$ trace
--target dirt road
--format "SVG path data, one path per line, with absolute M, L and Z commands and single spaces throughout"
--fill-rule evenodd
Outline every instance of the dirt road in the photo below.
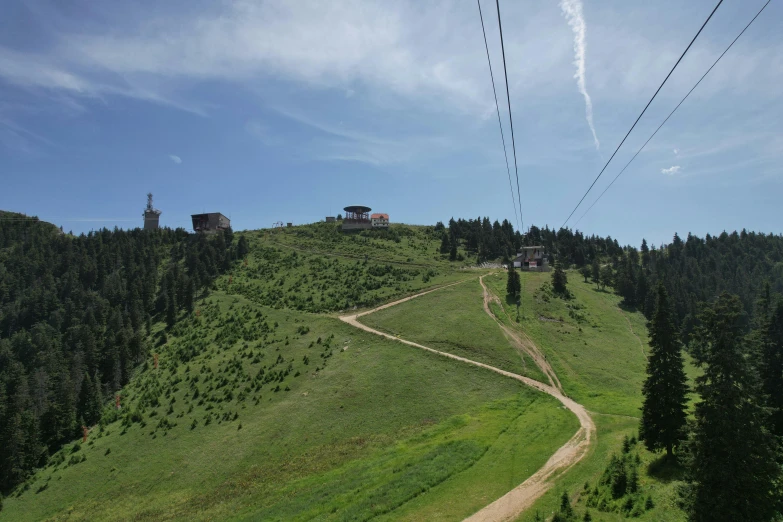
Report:
M 496 302 L 502 308 L 499 298 L 489 291 L 483 280 L 484 276 L 480 276 L 479 281 L 483 289 L 484 305 L 484 310 L 499 326 L 508 340 L 518 349 L 530 356 L 548 379 L 551 386 L 556 388 L 562 393 L 564 393 L 560 382 L 548 361 L 529 337 L 523 332 L 516 332 L 501 323 L 499 319 L 491 310 L 489 306 L 490 302 Z
M 581 460 L 586 454 L 595 435 L 595 426 L 589 414 L 585 408 L 564 395 L 557 377 L 549 364 L 532 341 L 525 335 L 525 340 L 515 332 L 501 324 L 490 310 L 489 303 L 495 298 L 485 287 L 482 275 L 479 280 L 484 290 L 484 310 L 494 319 L 513 343 L 532 357 L 550 381 L 550 384 L 545 384 L 531 378 L 516 374 L 459 356 L 439 351 L 374 329 L 359 322 L 359 317 L 408 301 L 452 285 L 447 285 L 399 300 L 362 313 L 340 317 L 341 320 L 359 329 L 452 359 L 483 368 L 519 381 L 555 398 L 576 415 L 580 423 L 580 428 L 572 438 L 556 451 L 536 473 L 512 490 L 466 519 L 471 522 L 498 522 L 513 519 L 529 507 L 552 486 L 554 478 Z

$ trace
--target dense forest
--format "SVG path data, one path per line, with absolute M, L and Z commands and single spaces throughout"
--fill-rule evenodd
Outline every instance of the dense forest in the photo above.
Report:
M 688 234 L 684 241 L 676 232 L 670 244 L 651 246 L 643 239 L 639 247 L 620 246 L 616 239 L 585 234 L 567 229 L 558 230 L 531 226 L 526 234 L 519 234 L 507 220 L 492 223 L 486 218 L 450 220 L 447 229 L 441 222 L 435 227 L 442 235 L 441 252 L 456 255 L 456 246 L 461 245 L 480 262 L 488 260 L 501 260 L 508 262 L 521 245 L 543 245 L 553 266 L 556 260 L 563 266 L 577 268 L 587 267 L 595 283 L 612 288 L 623 297 L 624 305 L 640 310 L 651 319 L 655 304 L 654 288 L 662 281 L 672 301 L 676 326 L 680 329 L 683 340 L 687 342 L 697 324 L 700 310 L 724 291 L 739 296 L 747 322 L 754 312 L 754 304 L 767 280 L 773 293 L 783 293 L 783 236 L 742 231 L 701 238 Z
M 33 468 L 43 465 L 51 453 L 80 434 L 82 426 L 96 423 L 107 400 L 129 380 L 134 369 L 147 358 L 153 321 L 162 320 L 172 327 L 183 310 L 192 310 L 194 299 L 248 247 L 242 238 L 235 246 L 231 231 L 211 237 L 189 234 L 182 229 L 163 229 L 154 231 L 106 229 L 75 237 L 37 219 L 5 213 L 0 220 L 0 490 L 7 490 L 22 481 Z

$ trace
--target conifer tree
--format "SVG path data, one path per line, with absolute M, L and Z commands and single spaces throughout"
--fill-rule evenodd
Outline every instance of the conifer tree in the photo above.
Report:
M 701 323 L 694 333 L 694 340 L 701 345 L 699 362 L 704 366 L 704 374 L 696 379 L 696 389 L 703 400 L 696 404 L 694 429 L 689 444 L 689 486 L 685 491 L 685 499 L 690 521 L 697 522 L 770 521 L 774 517 L 778 493 L 775 487 L 781 479 L 780 465 L 776 462 L 777 442 L 767 428 L 769 418 L 762 402 L 760 384 L 747 353 L 747 342 L 743 335 L 742 305 L 738 297 L 724 293 L 700 315 Z
M 594 258 L 591 269 L 592 271 L 592 278 L 597 287 L 600 285 L 601 280 L 601 276 L 600 265 L 598 259 Z
M 783 301 L 778 301 L 768 321 L 763 325 L 765 330 L 762 336 L 760 370 L 763 391 L 767 399 L 767 403 L 771 411 L 771 428 L 777 436 L 783 437 Z
M 605 289 L 608 286 L 612 286 L 614 279 L 613 271 L 610 265 L 607 265 L 601 268 L 600 277 L 601 286 Z
M 521 280 L 519 275 L 515 268 L 511 265 L 508 269 L 507 290 L 507 294 L 516 297 L 521 291 Z
M 442 234 L 442 238 L 440 248 L 440 253 L 443 254 L 449 253 L 451 247 L 449 239 L 449 235 L 444 231 Z
M 166 322 L 168 327 L 171 328 L 176 323 L 177 313 L 177 308 L 175 300 L 170 294 L 166 302 Z
M 561 265 L 560 261 L 556 261 L 553 273 L 552 274 L 552 285 L 554 292 L 562 296 L 568 296 L 569 294 L 567 287 L 567 276 Z
M 243 233 L 239 239 L 237 247 L 237 252 L 239 259 L 243 258 L 247 255 L 249 251 L 249 247 L 247 239 Z
M 584 277 L 584 282 L 587 283 L 589 278 L 591 274 L 592 273 L 591 268 L 586 265 L 585 265 L 581 267 L 579 271 L 582 276 Z
M 673 450 L 685 437 L 687 393 L 688 389 L 680 343 L 674 323 L 673 314 L 666 290 L 662 282 L 658 285 L 656 310 L 649 325 L 650 345 L 651 351 L 647 366 L 647 377 L 643 385 L 643 403 L 639 434 L 648 450 L 653 451 L 666 450 L 668 456 L 672 455 Z

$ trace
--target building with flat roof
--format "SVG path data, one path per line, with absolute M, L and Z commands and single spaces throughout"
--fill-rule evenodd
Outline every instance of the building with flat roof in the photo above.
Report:
M 543 246 L 525 246 L 521 248 L 513 262 L 514 267 L 519 268 L 525 271 L 541 271 L 545 272 L 549 271 L 549 267 L 548 258 L 545 254 L 545 250 Z
M 191 216 L 192 220 L 193 230 L 200 233 L 213 233 L 230 228 L 230 219 L 218 212 L 213 213 L 195 214 Z

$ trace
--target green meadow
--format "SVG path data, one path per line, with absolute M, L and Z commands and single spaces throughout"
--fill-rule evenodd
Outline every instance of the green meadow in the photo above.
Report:
M 432 227 L 394 226 L 389 230 L 344 235 L 332 224 L 247 232 L 250 253 L 216 281 L 208 294 L 170 330 L 156 323 L 149 338 L 150 355 L 121 393 L 122 410 L 107 405 L 101 424 L 92 428 L 86 443 L 74 440 L 4 500 L 0 520 L 462 520 L 530 477 L 579 427 L 577 419 L 557 401 L 514 380 L 350 327 L 335 317 L 440 286 L 459 283 L 360 318 L 364 324 L 398 337 L 547 382 L 531 359 L 511 345 L 494 319 L 484 312 L 479 275 L 488 271 L 465 270 L 468 260 L 452 262 L 439 252 L 440 236 Z M 499 270 L 483 279 L 500 301 L 489 306 L 499 321 L 528 335 L 546 355 L 568 395 L 592 412 L 598 436 L 584 459 L 556 478 L 555 485 L 518 519 L 532 521 L 537 513 L 553 515 L 565 490 L 580 514 L 602 494 L 601 477 L 626 438 L 636 435 L 648 346 L 645 322 L 640 313 L 620 308 L 620 298 L 569 273 L 570 301 L 553 296 L 549 287 L 550 274 L 522 273 L 523 292 L 519 320 L 515 303 L 505 298 L 506 274 Z M 637 513 L 639 520 L 683 521 L 675 496 L 681 470 L 667 466 L 636 444 L 641 479 L 634 499 L 650 496 L 655 507 Z M 620 521 L 625 514 L 604 510 L 590 509 L 594 520 Z M 689 377 L 698 371 L 689 364 Z
M 70 519 L 75 520 L 247 519 L 294 520 L 314 518 L 366 519 L 386 513 L 394 519 L 397 509 L 416 519 L 416 513 L 443 513 L 446 518 L 463 517 L 482 506 L 489 491 L 499 493 L 532 473 L 576 430 L 576 421 L 549 398 L 528 390 L 514 381 L 357 330 L 333 318 L 259 306 L 241 297 L 217 291 L 199 305 L 197 314 L 183 320 L 170 332 L 156 331 L 159 368 L 150 359 L 121 394 L 121 412 L 107 411 L 104 424 L 94 427 L 86 444 L 72 443 L 5 502 L 0 518 L 10 520 Z M 466 491 L 458 503 L 442 506 L 455 487 Z
M 392 307 L 361 317 L 361 322 L 375 329 L 442 351 L 494 366 L 498 368 L 546 382 L 546 378 L 530 357 L 512 346 L 494 320 L 486 314 L 483 308 L 483 293 L 477 274 L 466 281 L 416 298 L 397 306 Z

